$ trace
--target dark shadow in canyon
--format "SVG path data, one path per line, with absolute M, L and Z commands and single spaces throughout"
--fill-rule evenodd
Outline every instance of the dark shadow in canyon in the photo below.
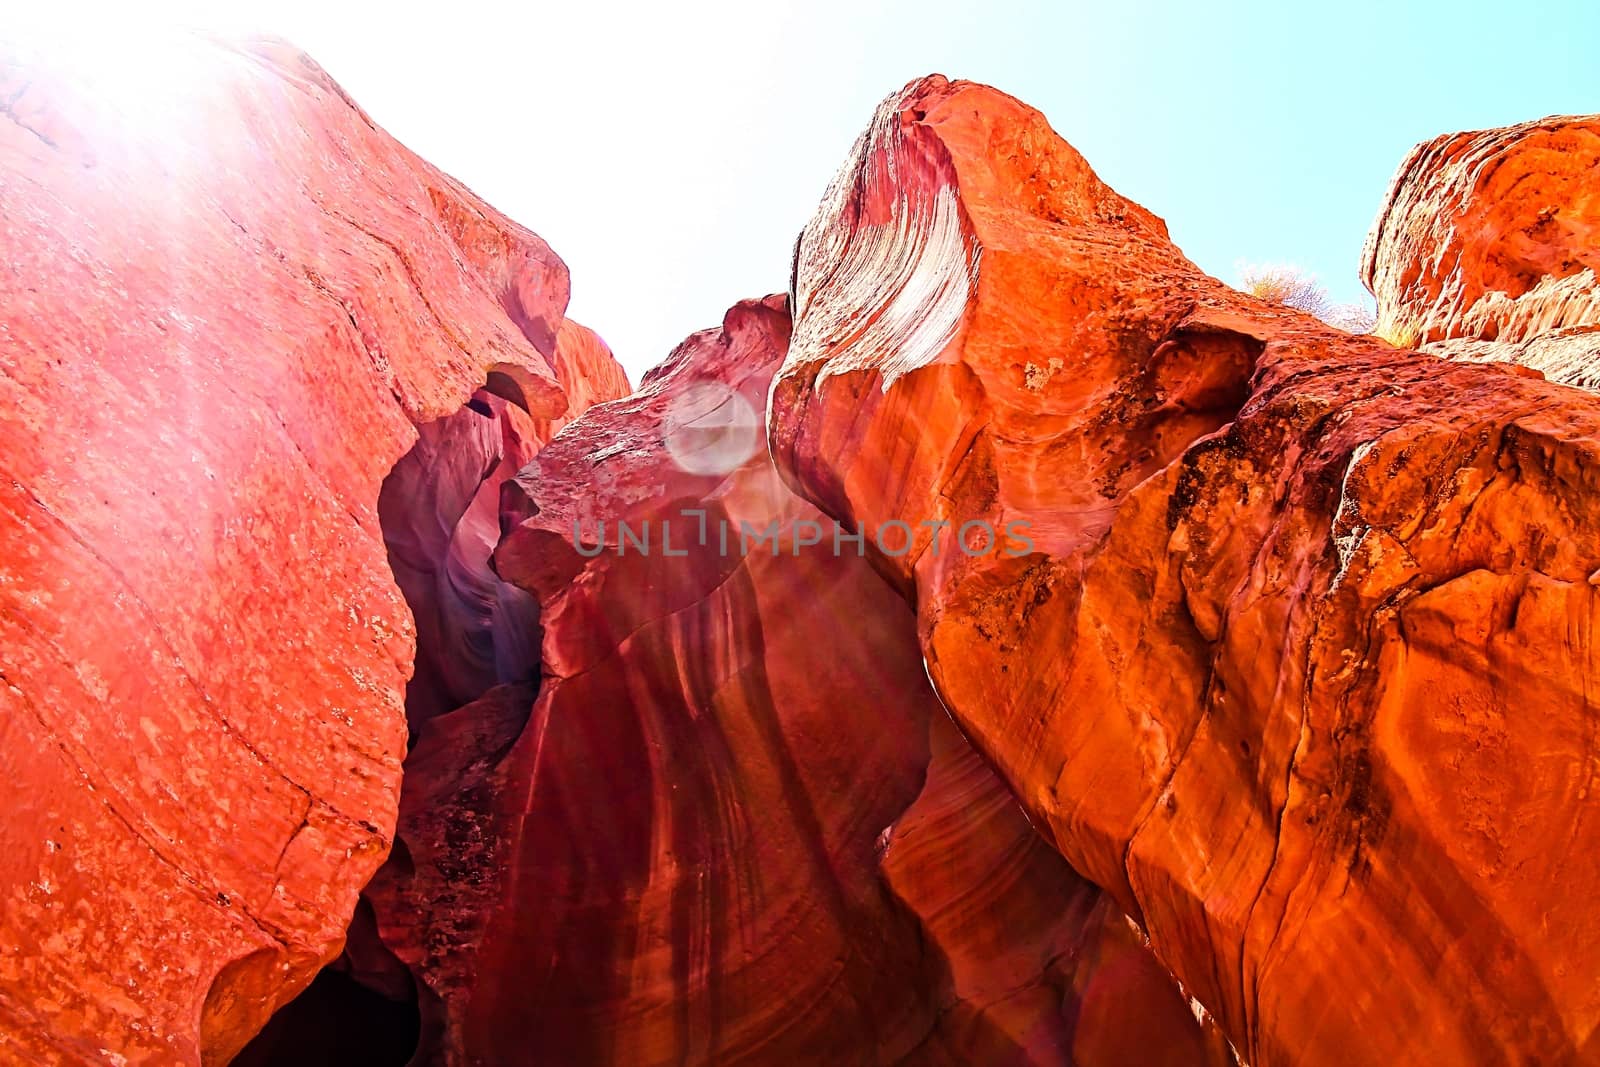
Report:
M 403 1067 L 410 1062 L 417 1049 L 422 1025 L 416 1000 L 396 1001 L 362 984 L 335 964 L 323 969 L 305 991 L 273 1015 L 266 1026 L 232 1062 L 235 1067 Z

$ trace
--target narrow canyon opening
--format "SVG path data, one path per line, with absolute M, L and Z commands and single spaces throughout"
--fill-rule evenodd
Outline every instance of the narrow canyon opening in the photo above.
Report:
M 499 538 L 499 486 L 531 459 L 549 428 L 528 414 L 521 388 L 504 374 L 494 373 L 456 413 L 419 427 L 418 440 L 385 477 L 377 507 L 391 569 L 416 623 L 416 654 L 405 697 L 410 750 L 430 722 L 472 704 L 491 691 L 517 693 L 522 722 L 508 725 L 514 737 L 525 722 L 538 684 L 540 639 L 537 602 L 531 594 L 498 578 L 489 561 Z M 233 1062 L 241 1067 L 398 1067 L 425 1057 L 438 998 L 419 986 L 407 964 L 385 940 L 384 919 L 405 928 L 389 940 L 421 953 L 430 947 L 405 943 L 411 928 L 393 914 L 399 897 L 391 891 L 411 874 L 411 857 L 403 834 L 407 794 L 416 787 L 409 757 L 402 786 L 401 818 L 390 857 L 363 892 L 341 953 L 301 994 L 281 1008 Z

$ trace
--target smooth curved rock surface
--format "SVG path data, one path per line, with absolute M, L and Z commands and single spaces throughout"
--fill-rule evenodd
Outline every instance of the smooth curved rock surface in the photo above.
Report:
M 1421 344 L 1426 351 L 1466 361 L 1514 362 L 1537 369 L 1553 380 L 1592 389 L 1600 387 L 1600 162 L 1600 116 L 1557 116 L 1504 128 L 1442 135 L 1413 149 L 1395 175 L 1363 252 L 1362 279 L 1378 299 L 1378 333 L 1403 345 Z
M 340 948 L 358 892 L 389 851 L 406 736 L 401 697 L 413 653 L 413 624 L 389 571 L 377 508 L 381 482 L 424 425 L 457 412 L 480 385 L 520 401 L 532 419 L 559 420 L 568 403 L 553 371 L 567 290 L 565 268 L 549 248 L 384 135 L 310 59 L 275 41 L 233 46 L 198 38 L 0 47 L 0 485 L 0 911 L 0 1061 L 37 1063 L 223 1063 Z
M 497 577 L 489 561 L 500 535 L 500 490 L 565 423 L 595 403 L 622 397 L 630 390 L 624 371 L 594 331 L 569 320 L 561 324 L 552 363 L 569 399 L 560 419 L 537 419 L 511 401 L 481 388 L 460 411 L 420 427 L 418 440 L 385 480 L 378 505 L 391 568 L 417 624 L 416 669 L 407 687 L 406 710 L 413 732 L 429 718 L 471 703 L 499 684 L 537 684 L 540 640 L 537 601 L 527 592 Z
M 768 439 L 784 478 L 829 513 L 872 529 L 894 519 L 923 525 L 910 554 L 874 553 L 873 563 L 914 601 L 930 678 L 952 715 L 1067 859 L 1139 921 L 1158 954 L 1253 1064 L 1563 1063 L 1600 1061 L 1600 955 L 1587 892 L 1600 874 L 1595 678 L 1600 538 L 1600 401 L 1517 368 L 1459 365 L 1337 332 L 1299 313 L 1263 305 L 1202 274 L 1171 245 L 1161 221 L 1106 187 L 1036 111 L 990 88 L 931 77 L 888 98 L 797 247 L 794 342 L 773 388 Z M 983 530 L 977 520 L 1013 534 L 982 552 Z
M 512 403 L 480 389 L 460 412 L 420 427 L 418 443 L 398 462 L 380 492 L 379 512 L 391 567 L 415 621 L 418 642 L 415 669 L 406 689 L 406 715 L 412 729 L 434 716 L 469 703 L 500 683 L 538 683 L 538 605 L 528 593 L 498 579 L 488 561 L 499 536 L 499 486 L 532 458 L 539 445 L 532 417 Z
M 595 408 L 560 434 L 504 491 L 506 534 L 494 558 L 500 575 L 537 593 L 543 605 L 543 689 L 507 685 L 423 725 L 409 759 L 396 853 L 370 889 L 385 944 L 410 965 L 427 993 L 423 1062 L 451 1064 L 890 1063 L 1097 1064 L 1222 1062 L 1220 1048 L 1124 918 L 1033 834 L 1016 803 L 949 724 L 926 682 L 909 611 L 849 546 L 806 545 L 822 516 L 783 488 L 767 458 L 761 424 L 767 385 L 786 348 L 790 325 L 782 297 L 736 305 L 719 329 L 693 335 L 627 399 Z M 739 522 L 776 535 L 740 554 Z M 620 540 L 618 519 L 651 548 Z

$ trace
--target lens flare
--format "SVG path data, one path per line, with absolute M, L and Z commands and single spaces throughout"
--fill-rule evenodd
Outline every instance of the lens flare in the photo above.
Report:
M 685 472 L 701 475 L 720 475 L 732 472 L 753 456 L 760 442 L 761 421 L 752 405 L 735 390 L 716 382 L 704 382 L 691 387 L 674 399 L 665 416 L 666 446 L 674 462 Z

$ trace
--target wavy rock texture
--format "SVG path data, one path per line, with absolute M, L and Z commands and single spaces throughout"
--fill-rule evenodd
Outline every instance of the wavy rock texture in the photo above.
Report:
M 542 600 L 543 689 L 509 683 L 422 725 L 409 759 L 396 854 L 370 889 L 383 939 L 418 975 L 426 1021 L 422 1063 L 888 1063 L 1097 1064 L 1222 1062 L 1220 1038 L 1203 1032 L 1180 993 L 1121 915 L 1034 835 L 1010 796 L 948 723 L 926 682 L 909 612 L 849 545 L 812 544 L 822 516 L 783 489 L 767 458 L 761 427 L 767 385 L 787 346 L 790 323 L 781 296 L 735 306 L 721 328 L 693 336 L 629 398 L 597 408 L 569 427 L 504 489 L 506 534 L 495 556 L 499 574 Z M 740 552 L 740 522 L 771 536 Z
M 1363 251 L 1363 280 L 1378 299 L 1379 333 L 1402 344 L 1422 344 L 1425 351 L 1467 361 L 1514 362 L 1538 369 L 1551 379 L 1592 389 L 1600 386 L 1600 201 L 1600 116 L 1550 118 L 1499 129 L 1443 135 L 1416 147 L 1398 169 Z
M 873 563 L 914 601 L 930 677 L 947 708 L 1067 859 L 1139 921 L 1159 955 L 1253 1064 L 1560 1063 L 1600 1061 L 1600 946 L 1586 891 L 1600 873 L 1595 678 L 1600 554 L 1600 401 L 1513 368 L 1454 364 L 1337 332 L 1293 311 L 1265 306 L 1203 275 L 1172 246 L 1160 221 L 1106 187 L 1037 112 L 989 88 L 934 78 L 912 84 L 882 107 L 796 249 L 794 342 L 773 388 L 768 439 L 783 476 L 829 513 L 874 529 L 891 520 L 923 523 L 910 553 L 873 552 Z M 898 308 L 931 306 L 939 329 L 904 329 Z
M 537 683 L 538 641 L 537 603 L 526 592 L 499 580 L 488 564 L 498 533 L 499 486 L 532 457 L 538 447 L 531 416 L 504 399 L 481 390 L 458 413 L 422 426 L 417 444 L 396 465 L 380 494 L 379 511 L 393 571 L 418 628 L 416 665 L 406 693 L 407 718 L 413 729 L 428 719 L 472 701 L 499 683 Z
M 413 626 L 387 564 L 378 508 L 380 484 L 423 426 L 454 413 L 483 385 L 500 415 L 559 421 L 568 403 L 550 363 L 561 364 L 566 269 L 547 246 L 389 139 L 310 60 L 273 41 L 236 48 L 198 39 L 166 39 L 81 55 L 60 42 L 42 52 L 0 48 L 0 404 L 0 800 L 0 1060 L 10 1063 L 222 1063 L 339 949 L 359 891 L 389 850 L 406 736 L 401 697 L 413 653 Z
M 500 534 L 499 503 L 501 485 L 525 465 L 565 422 L 596 402 L 623 397 L 630 389 L 624 372 L 602 341 L 588 328 L 568 320 L 561 325 L 553 361 L 555 372 L 569 394 L 566 410 L 561 418 L 535 420 L 525 409 L 483 388 L 457 413 L 420 427 L 419 440 L 385 480 L 378 507 L 392 569 L 415 619 L 417 630 L 416 670 L 407 688 L 406 711 L 412 730 L 430 718 L 476 700 L 498 684 L 537 683 L 539 651 L 538 606 L 532 595 L 498 578 L 489 561 Z

